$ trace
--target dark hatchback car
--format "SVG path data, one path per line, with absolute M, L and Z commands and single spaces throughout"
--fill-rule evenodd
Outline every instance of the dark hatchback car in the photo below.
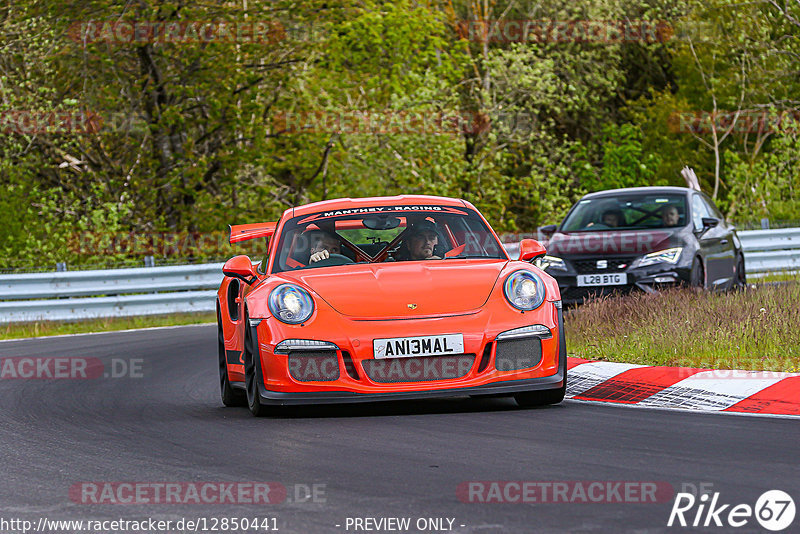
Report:
M 717 290 L 731 289 L 745 284 L 744 259 L 740 241 L 733 226 L 727 223 L 713 202 L 703 193 L 692 189 L 676 187 L 643 187 L 602 191 L 586 195 L 573 206 L 561 224 L 540 228 L 550 238 L 546 245 L 547 255 L 537 260 L 538 265 L 557 280 L 564 303 L 576 303 L 596 296 L 613 293 L 627 293 L 637 290 L 652 292 L 661 287 L 683 284 Z

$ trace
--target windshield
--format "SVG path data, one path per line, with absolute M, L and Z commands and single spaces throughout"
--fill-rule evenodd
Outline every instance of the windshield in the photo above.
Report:
M 374 207 L 328 211 L 296 217 L 286 222 L 281 232 L 273 272 L 314 268 L 353 263 L 385 263 L 463 258 L 485 258 L 508 259 L 502 246 L 476 212 L 472 209 L 443 206 L 378 206 Z
M 597 232 L 686 226 L 686 202 L 684 194 L 627 194 L 616 197 L 605 197 L 580 200 L 563 221 L 560 231 L 565 232 L 590 231 Z

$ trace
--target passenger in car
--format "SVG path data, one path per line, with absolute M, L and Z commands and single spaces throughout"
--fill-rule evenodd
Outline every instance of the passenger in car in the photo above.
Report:
M 680 216 L 677 207 L 674 205 L 667 205 L 662 208 L 661 212 L 662 222 L 664 226 L 668 227 L 677 226 L 679 223 Z

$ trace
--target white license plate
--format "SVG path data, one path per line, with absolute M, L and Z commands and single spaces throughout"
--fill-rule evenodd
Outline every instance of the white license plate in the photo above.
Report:
M 463 334 L 450 334 L 446 335 L 425 336 L 379 339 L 373 341 L 374 358 L 379 359 L 387 358 L 412 357 L 460 354 L 464 353 Z
M 598 286 L 619 285 L 623 285 L 627 284 L 627 273 L 607 273 L 605 274 L 579 275 L 577 277 L 577 286 Z

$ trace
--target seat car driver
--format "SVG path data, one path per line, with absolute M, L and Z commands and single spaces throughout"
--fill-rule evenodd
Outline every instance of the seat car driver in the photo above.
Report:
M 331 254 L 341 254 L 341 243 L 338 237 L 325 231 L 316 231 L 312 238 L 312 245 L 310 251 L 309 264 L 321 261 L 329 258 Z

